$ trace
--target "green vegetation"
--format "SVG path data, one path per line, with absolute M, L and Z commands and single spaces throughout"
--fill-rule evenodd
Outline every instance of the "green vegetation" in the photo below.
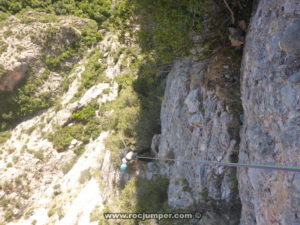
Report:
M 85 149 L 84 145 L 93 139 L 98 137 L 101 131 L 109 130 L 113 132 L 106 140 L 106 146 L 112 153 L 112 163 L 116 166 L 120 164 L 119 155 L 120 151 L 124 148 L 123 139 L 129 147 L 136 148 L 150 147 L 152 135 L 160 132 L 160 110 L 165 83 L 165 78 L 173 61 L 188 54 L 193 46 L 202 47 L 207 50 L 198 57 L 206 58 L 212 56 L 219 47 L 225 52 L 229 49 L 224 47 L 224 43 L 228 43 L 225 25 L 220 28 L 224 21 L 222 16 L 211 21 L 208 27 L 203 25 L 208 13 L 204 11 L 204 0 L 120 0 L 112 7 L 110 0 L 70 0 L 62 1 L 22 0 L 20 1 L 0 1 L 0 10 L 7 14 L 0 14 L 0 20 L 10 14 L 19 13 L 22 23 L 32 23 L 36 17 L 41 23 L 55 22 L 58 18 L 54 15 L 73 15 L 94 20 L 82 26 L 71 24 L 81 32 L 81 36 L 72 28 L 50 26 L 43 35 L 31 34 L 32 41 L 42 46 L 44 55 L 43 60 L 49 71 L 55 71 L 66 74 L 61 89 L 66 92 L 71 79 L 68 75 L 76 63 L 81 58 L 88 48 L 95 46 L 102 38 L 98 30 L 104 28 L 116 32 L 126 47 L 115 51 L 113 58 L 115 64 L 122 58 L 122 74 L 114 79 L 119 84 L 118 99 L 102 105 L 93 102 L 74 112 L 67 124 L 62 127 L 56 126 L 53 134 L 48 135 L 54 146 L 59 152 L 67 150 L 72 140 L 75 139 L 83 143 L 72 150 L 77 154 L 73 160 L 64 166 L 63 172 L 67 173 Z M 39 110 L 52 106 L 55 100 L 52 93 L 37 94 L 38 87 L 42 85 L 44 79 L 36 78 L 34 71 L 29 71 L 28 78 L 19 85 L 19 89 L 11 93 L 0 93 L 0 130 L 6 129 L 21 118 L 32 115 Z M 136 177 L 131 180 L 105 211 L 118 209 L 125 212 L 165 212 L 169 210 L 167 206 L 167 195 L 168 179 L 161 177 L 157 177 L 151 180 Z M 85 70 L 82 74 L 82 82 L 75 98 L 79 98 L 91 87 L 100 82 L 111 82 L 104 76 L 103 53 L 98 48 L 87 55 L 88 61 Z M 212 31 L 212 35 L 201 40 L 201 43 L 194 43 L 191 37 L 203 30 Z M 90 171 L 84 171 L 80 177 L 80 183 L 86 182 L 91 176 Z M 39 13 L 32 16 L 23 16 L 25 11 L 31 10 L 29 6 L 36 11 L 45 12 L 50 14 Z M 208 197 L 208 190 L 204 189 L 201 195 L 205 202 Z M 48 213 L 50 217 L 56 213 L 57 207 L 53 206 Z M 183 191 L 192 191 L 185 179 Z M 0 44 L 0 51 L 4 52 L 7 47 L 4 42 Z M 138 224 L 138 221 L 122 221 L 122 224 Z M 56 110 L 61 108 L 61 104 L 57 101 Z M 0 76 L 4 74 L 5 70 L 0 68 Z M 238 62 L 239 58 L 233 52 L 233 56 Z M 100 224 L 109 223 L 101 219 Z M 7 32 L 4 36 L 8 37 L 12 34 Z M 66 38 L 59 38 L 64 34 Z M 42 159 L 42 155 L 35 156 Z
M 38 89 L 46 78 L 47 74 L 38 77 L 33 74 L 35 74 L 32 69 L 29 69 L 27 73 L 32 74 L 32 76 L 28 76 L 22 83 L 20 88 L 14 92 L 0 92 L 0 100 L 1 104 L 0 111 L 0 130 L 4 130 L 8 128 L 12 124 L 13 124 L 23 117 L 28 116 L 33 114 L 39 110 L 44 109 L 48 107 L 52 104 L 52 93 L 43 93 L 37 94 Z
M 8 1 L 0 1 L 0 11 L 12 14 L 16 14 L 26 8 L 28 9 L 32 8 L 43 12 L 50 13 L 58 15 L 74 15 L 79 17 L 88 18 L 92 19 L 96 21 L 100 24 L 104 22 L 110 15 L 111 0 L 91 0 L 87 1 L 83 0 L 78 1 L 74 0 L 61 1 L 41 0 L 26 0 L 14 1 L 10 0 Z M 41 21 L 49 20 L 48 16 Z
M 100 133 L 101 129 L 100 123 L 100 119 L 96 118 L 95 111 L 99 107 L 96 102 L 92 102 L 85 107 L 79 110 L 74 112 L 71 117 L 72 122 L 70 125 L 62 127 L 56 127 L 54 133 L 49 135 L 48 138 L 53 144 L 56 149 L 61 152 L 67 150 L 68 147 L 73 139 L 75 139 L 83 142 L 83 144 L 87 143 L 91 139 L 97 138 Z M 81 153 L 81 149 L 75 149 L 79 155 Z
M 82 130 L 83 126 L 79 124 L 78 125 L 68 126 L 61 128 L 57 129 L 54 133 L 54 134 L 49 136 L 49 140 L 51 140 L 56 150 L 60 152 L 65 151 L 69 148 L 68 147 L 73 139 L 81 139 L 82 136 L 84 131 Z
M 84 184 L 85 183 L 91 179 L 91 174 L 90 169 L 85 169 L 87 170 L 82 171 L 80 175 L 79 180 L 80 184 Z
M 5 21 L 9 16 L 9 14 L 7 13 L 5 13 L 1 11 L 0 14 L 0 22 Z
M 169 62 L 175 58 L 180 57 L 188 53 L 189 49 L 193 46 L 191 39 L 191 32 L 197 32 L 203 28 L 204 13 L 202 9 L 203 4 L 203 0 L 160 0 L 156 1 L 146 0 L 122 0 L 116 7 L 116 9 L 113 13 L 115 21 L 116 27 L 123 32 L 122 34 L 125 39 L 127 31 L 131 33 L 131 37 L 138 37 L 139 46 L 147 53 L 152 52 L 160 62 Z M 133 26 L 138 23 L 140 27 L 139 31 L 134 31 Z
M 50 70 L 58 71 L 62 70 L 66 71 L 70 71 L 72 69 L 65 66 L 65 62 L 72 61 L 77 61 L 84 54 L 85 50 L 101 40 L 101 36 L 99 32 L 97 32 L 97 24 L 91 21 L 83 27 L 76 26 L 81 32 L 81 36 L 78 35 L 72 27 L 66 28 L 49 27 L 46 31 L 45 37 L 40 37 L 32 36 L 32 39 L 36 42 L 42 42 L 41 44 L 43 47 L 45 53 L 45 62 L 47 66 Z M 60 32 L 64 34 L 64 38 L 57 43 L 57 36 Z M 50 47 L 49 43 L 53 43 Z M 69 45 L 68 42 L 72 42 Z
M 40 160 L 43 160 L 44 158 L 43 152 L 41 151 L 34 151 L 33 153 L 34 157 Z
M 14 215 L 13 211 L 11 210 L 13 209 L 8 209 L 5 214 L 4 217 L 5 221 L 9 222 L 10 221 L 11 221 Z
M 13 35 L 13 32 L 11 30 L 7 30 L 4 32 L 3 33 L 4 38 L 7 38 Z
M 2 144 L 11 137 L 11 133 L 8 131 L 4 131 L 6 132 L 0 132 L 0 144 Z
M 6 198 L 2 198 L 0 201 L 0 206 L 5 208 L 9 205 L 10 201 L 10 200 Z
M 36 71 L 33 68 L 39 65 L 34 65 L 26 71 L 26 79 L 23 80 L 13 92 L 0 92 L 0 131 L 5 130 L 14 125 L 22 118 L 32 115 L 38 111 L 52 106 L 55 100 L 57 93 L 50 93 L 44 92 L 38 93 L 39 88 L 49 76 L 51 70 L 59 72 L 63 74 L 68 74 L 74 65 L 82 56 L 86 49 L 101 40 L 101 36 L 97 31 L 97 24 L 91 21 L 86 23 L 83 25 L 76 25 L 81 32 L 81 37 L 76 33 L 75 29 L 71 27 L 67 28 L 61 28 L 49 27 L 46 31 L 44 36 L 31 35 L 31 38 L 42 46 L 44 54 L 44 61 L 48 68 L 41 76 L 38 76 Z M 96 63 L 89 65 L 89 69 L 85 74 L 82 90 L 91 85 L 95 77 L 100 77 L 100 67 Z M 0 77 L 3 76 L 6 72 L 3 66 L 0 66 Z M 5 43 L 0 42 L 0 47 L 5 49 Z M 58 40 L 59 36 L 63 36 L 62 42 Z M 100 55 L 95 54 L 95 56 L 92 60 L 96 57 Z M 65 80 L 69 80 L 66 75 Z M 64 82 L 64 86 L 68 85 Z
M 1 40 L 0 41 L 0 54 L 4 53 L 7 49 L 8 47 L 8 45 L 5 41 Z M 0 78 L 2 73 L 3 74 L 2 70 L 3 72 L 3 67 L 1 64 L 2 67 L 0 73 Z
M 98 60 L 102 58 L 103 54 L 99 49 L 95 49 L 94 51 L 90 53 L 90 55 L 89 60 L 83 73 L 82 76 L 81 84 L 75 97 L 79 97 L 87 90 L 94 85 L 99 83 L 102 82 L 109 82 L 109 78 L 107 78 L 103 72 L 104 71 L 103 64 L 101 64 Z
M 97 29 L 101 27 L 107 27 L 113 24 L 115 29 L 119 30 L 125 42 L 130 43 L 135 39 L 144 52 L 133 53 L 134 61 L 142 54 L 149 56 L 142 61 L 132 62 L 135 74 L 128 72 L 124 77 L 119 79 L 118 83 L 127 90 L 123 92 L 127 96 L 129 92 L 136 96 L 138 106 L 130 107 L 123 106 L 115 111 L 126 109 L 131 110 L 130 115 L 135 114 L 136 121 L 132 124 L 133 120 L 128 118 L 117 119 L 116 134 L 124 133 L 125 138 L 136 138 L 135 144 L 142 146 L 148 145 L 150 136 L 159 128 L 159 111 L 163 87 L 163 73 L 159 71 L 172 60 L 185 54 L 192 47 L 189 32 L 201 29 L 203 14 L 201 7 L 202 1 L 188 0 L 181 1 L 177 0 L 169 1 L 161 0 L 154 2 L 147 0 L 136 0 L 132 1 L 126 0 L 119 1 L 115 6 L 111 8 L 111 1 L 105 0 L 77 1 L 73 0 L 63 1 L 23 1 L 11 1 L 0 2 L 0 9 L 4 12 L 14 14 L 18 13 L 21 18 L 25 19 L 24 13 L 31 9 L 25 7 L 30 7 L 36 11 L 50 13 L 57 15 L 73 15 L 94 20 L 98 23 L 89 23 L 83 27 L 76 27 L 83 33 L 79 38 L 72 28 L 64 30 L 50 26 L 43 37 L 36 34 L 32 35 L 32 40 L 40 43 L 44 48 L 45 55 L 44 60 L 49 70 L 56 71 L 63 71 L 67 74 L 72 68 L 72 64 L 78 60 L 86 49 L 100 41 L 101 37 Z M 20 89 L 13 93 L 0 93 L 0 99 L 6 107 L 1 107 L 0 114 L 1 125 L 0 130 L 4 130 L 24 116 L 29 116 L 40 110 L 53 105 L 53 95 L 46 93 L 40 96 L 35 95 L 37 88 L 43 82 L 37 81 L 32 84 L 30 80 L 39 80 L 31 74 L 27 81 L 23 82 L 24 86 L 20 85 Z M 104 68 L 98 61 L 102 56 L 102 52 L 93 52 L 90 57 L 85 71 L 82 75 L 83 79 L 77 97 L 81 96 L 88 88 L 99 82 L 108 82 L 103 73 Z M 54 15 L 35 12 L 26 18 L 36 17 L 41 22 L 52 22 L 58 20 Z M 54 42 L 61 32 L 65 32 L 68 40 L 63 39 L 58 43 Z M 67 90 L 69 80 L 66 76 L 62 89 Z M 115 61 L 117 61 L 123 50 L 120 49 L 116 54 Z M 79 128 L 64 128 L 75 135 L 76 131 L 70 131 Z M 137 30 L 129 24 L 138 24 L 141 29 Z M 144 127 L 149 127 L 150 132 L 144 133 Z M 126 33 L 132 34 L 129 38 L 124 38 Z M 163 66 L 158 66 L 158 62 L 164 62 Z M 58 148 L 65 148 L 65 143 Z M 138 137 L 135 133 L 143 133 Z M 71 42 L 66 45 L 65 41 Z M 125 128 L 128 125 L 132 127 Z M 69 136 L 66 142 L 70 140 Z
M 47 214 L 49 216 L 47 217 L 52 217 L 56 212 L 56 207 L 57 206 L 53 205 L 50 210 L 49 210 Z
M 169 182 L 167 178 L 159 176 L 149 180 L 139 177 L 132 178 L 126 185 L 121 194 L 113 199 L 111 203 L 106 206 L 104 213 L 114 212 L 139 213 L 143 212 L 152 213 L 162 213 L 168 210 L 167 207 L 167 190 Z M 125 225 L 139 224 L 139 220 L 125 220 L 121 223 Z M 105 218 L 100 218 L 99 224 L 109 224 L 109 221 L 104 219 Z M 150 224 L 150 221 L 145 221 L 145 224 Z
M 155 63 L 148 57 L 142 57 L 138 60 L 134 57 L 127 71 L 125 71 L 123 75 L 118 77 L 115 79 L 119 86 L 119 97 L 114 101 L 108 103 L 101 108 L 100 115 L 103 119 L 102 125 L 104 130 L 112 130 L 116 131 L 106 140 L 106 146 L 112 151 L 112 161 L 117 164 L 119 161 L 118 156 L 120 152 L 124 147 L 122 139 L 123 137 L 128 146 L 135 148 L 144 148 L 150 146 L 153 134 L 160 132 L 160 109 L 164 88 L 164 78 L 160 72 L 155 69 Z
M 200 192 L 200 195 L 205 202 L 208 201 L 209 197 L 209 192 L 207 188 L 203 188 L 202 192 Z
M 6 71 L 3 65 L 1 63 L 0 66 L 0 78 L 4 76 L 6 73 Z

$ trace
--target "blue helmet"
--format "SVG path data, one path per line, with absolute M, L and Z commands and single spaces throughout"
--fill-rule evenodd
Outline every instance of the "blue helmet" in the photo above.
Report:
M 123 163 L 120 167 L 121 172 L 122 171 L 125 171 L 127 168 L 128 167 L 127 164 Z

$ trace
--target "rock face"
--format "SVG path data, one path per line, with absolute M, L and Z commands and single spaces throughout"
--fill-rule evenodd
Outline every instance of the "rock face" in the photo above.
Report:
M 81 35 L 79 30 L 74 27 L 77 26 L 83 26 L 88 24 L 88 20 L 83 20 L 76 18 L 69 18 L 65 17 L 57 18 L 53 17 L 53 21 L 41 22 L 37 19 L 47 14 L 32 12 L 28 11 L 24 16 L 29 20 L 26 24 L 22 19 L 20 19 L 15 16 L 11 16 L 4 24 L 0 32 L 0 43 L 1 47 L 0 54 L 0 64 L 3 70 L 0 76 L 0 91 L 12 91 L 18 83 L 28 75 L 27 73 L 31 66 L 38 70 L 43 66 L 39 60 L 41 61 L 45 53 L 49 53 L 54 47 L 53 46 L 58 46 L 62 49 L 71 43 L 73 43 L 79 39 Z M 49 34 L 50 30 L 56 28 L 57 28 L 56 35 L 52 40 L 52 48 L 48 46 L 45 47 L 43 42 Z
M 241 148 L 239 158 L 241 162 L 249 163 L 272 164 L 291 166 L 300 166 L 300 126 L 300 115 L 299 110 L 300 88 L 299 83 L 300 79 L 299 36 L 299 28 L 300 18 L 298 14 L 300 9 L 300 2 L 296 0 L 279 0 L 273 1 L 261 0 L 252 19 L 251 26 L 246 41 L 244 52 L 242 75 L 242 101 L 245 115 L 243 127 L 241 133 Z M 240 169 L 239 174 L 239 187 L 242 204 L 242 213 L 241 224 L 249 225 L 260 224 L 278 224 L 293 225 L 300 224 L 300 174 L 271 171 L 265 171 L 250 169 Z
M 235 67 L 219 55 L 208 62 L 196 61 L 189 57 L 176 63 L 168 76 L 164 99 L 161 112 L 162 132 L 159 138 L 155 137 L 154 142 L 160 142 L 158 155 L 163 158 L 188 159 L 201 161 L 205 160 L 231 162 L 235 162 L 238 151 L 239 139 L 238 135 L 240 123 L 239 116 L 230 105 L 234 100 L 238 106 L 239 102 L 238 94 L 239 90 L 237 83 L 235 92 L 229 93 L 225 87 L 232 86 L 239 74 Z M 198 164 L 177 162 L 172 164 L 162 162 L 160 166 L 162 172 L 170 178 L 170 183 L 168 192 L 169 202 L 171 206 L 183 208 L 190 207 L 205 214 L 199 224 L 239 224 L 240 205 L 238 195 L 235 170 L 221 167 L 202 166 Z M 222 214 L 217 210 L 222 208 Z M 153 142 L 152 146 L 158 145 Z
M 73 150 L 83 143 L 78 140 L 72 140 L 65 152 L 59 153 L 47 138 L 47 134 L 53 132 L 55 126 L 67 123 L 74 111 L 87 105 L 95 99 L 99 104 L 103 104 L 116 98 L 118 94 L 118 87 L 116 83 L 96 83 L 84 93 L 82 97 L 72 101 L 79 88 L 83 73 L 88 63 L 88 59 L 84 56 L 74 67 L 74 71 L 68 75 L 73 78 L 70 84 L 70 88 L 61 94 L 60 102 L 63 107 L 55 109 L 51 108 L 43 110 L 32 118 L 28 118 L 21 122 L 13 129 L 9 131 L 10 136 L 6 141 L 1 140 L 0 163 L 1 178 L 0 187 L 0 224 L 35 224 L 39 225 L 46 224 L 98 224 L 94 221 L 90 221 L 92 212 L 103 208 L 103 205 L 115 191 L 113 187 L 120 176 L 119 172 L 111 165 L 110 152 L 104 147 L 104 139 L 108 136 L 108 132 L 100 132 L 98 138 L 91 140 L 85 146 L 83 155 L 76 157 Z M 48 78 L 37 91 L 51 90 L 62 82 L 58 73 L 51 72 Z M 112 43 L 115 43 L 114 37 L 109 32 L 103 42 L 93 49 L 97 50 L 101 48 L 105 52 L 112 49 Z M 107 70 L 103 73 L 108 77 L 112 77 L 112 70 L 116 76 L 120 74 L 120 62 L 107 64 Z M 0 57 L 0 62 L 8 68 L 8 61 L 5 61 L 6 53 Z M 80 22 L 76 19 L 68 21 L 62 20 L 60 22 Z M 12 80 L 12 74 L 7 77 Z M 112 61 L 110 54 L 107 58 Z M 11 70 L 15 68 L 13 63 Z M 9 222 L 12 217 L 14 221 Z M 119 47 L 116 43 L 115 48 Z

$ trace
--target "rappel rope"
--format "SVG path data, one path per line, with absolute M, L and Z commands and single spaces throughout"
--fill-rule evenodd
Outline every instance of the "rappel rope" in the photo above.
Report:
M 255 164 L 235 163 L 224 162 L 208 161 L 201 161 L 193 160 L 177 159 L 163 158 L 155 157 L 151 157 L 137 156 L 137 158 L 146 159 L 156 160 L 167 161 L 175 162 L 192 163 L 207 165 L 212 165 L 228 167 L 250 168 L 262 169 L 269 170 L 274 170 L 290 172 L 300 172 L 300 168 L 298 167 L 281 166 L 277 165 L 265 165 Z

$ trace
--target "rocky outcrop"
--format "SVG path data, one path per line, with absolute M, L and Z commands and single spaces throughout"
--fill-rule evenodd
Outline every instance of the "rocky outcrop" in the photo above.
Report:
M 98 137 L 90 141 L 83 146 L 81 142 L 74 138 L 64 152 L 57 152 L 54 146 L 47 138 L 50 133 L 54 131 L 57 126 L 67 123 L 74 111 L 87 105 L 92 101 L 97 101 L 98 104 L 103 104 L 116 98 L 118 94 L 118 86 L 115 82 L 107 83 L 96 83 L 83 94 L 81 98 L 74 99 L 82 80 L 82 75 L 88 63 L 87 57 L 83 57 L 69 75 L 72 81 L 68 90 L 61 94 L 61 98 L 57 100 L 62 106 L 58 108 L 53 107 L 42 111 L 33 117 L 26 119 L 9 131 L 10 137 L 5 141 L 1 140 L 0 163 L 1 178 L 0 187 L 0 223 L 15 224 L 35 224 L 39 225 L 46 224 L 98 224 L 91 219 L 93 210 L 97 212 L 103 208 L 105 203 L 110 196 L 116 192 L 114 187 L 120 178 L 120 172 L 111 164 L 111 155 L 104 145 L 104 140 L 110 132 L 101 132 Z M 57 78 L 57 73 L 51 72 L 47 81 L 37 91 L 51 90 L 56 85 L 60 85 L 62 80 Z M 93 48 L 98 51 L 100 47 L 105 52 L 112 49 L 112 43 L 116 42 L 113 35 L 108 33 L 103 42 Z M 119 76 L 121 63 L 117 63 L 108 63 L 104 74 L 108 77 Z M 83 153 L 80 157 L 74 154 L 74 149 L 80 145 L 84 148 Z M 107 59 L 111 62 L 113 56 L 107 55 Z M 120 46 L 116 44 L 114 49 Z M 81 202 L 85 202 L 84 207 Z M 11 219 L 15 220 L 9 223 Z
M 296 0 L 279 0 L 273 1 L 261 0 L 253 16 L 244 51 L 242 74 L 242 99 L 244 111 L 244 122 L 241 134 L 241 147 L 239 157 L 240 162 L 249 163 L 282 165 L 291 166 L 300 166 L 300 123 L 299 103 L 300 99 L 300 75 L 299 46 L 300 2 Z M 242 213 L 241 224 L 250 225 L 256 224 L 260 225 L 269 224 L 293 225 L 300 224 L 300 174 L 274 171 L 264 171 L 253 169 L 239 169 L 239 187 L 242 204 Z
M 57 17 L 53 15 L 51 16 L 47 14 L 30 11 L 20 17 L 12 16 L 2 24 L 2 27 L 0 31 L 0 42 L 1 46 L 0 53 L 0 64 L 3 69 L 0 76 L 0 91 L 12 91 L 18 83 L 28 75 L 29 70 L 33 68 L 37 71 L 44 67 L 43 56 L 51 54 L 58 55 L 61 50 L 67 46 L 79 40 L 81 36 L 80 32 L 77 28 L 89 25 L 89 20 L 80 19 L 75 17 L 70 18 L 66 17 Z
M 172 70 L 168 76 L 164 99 L 161 112 L 162 130 L 160 137 L 155 137 L 152 145 L 154 149 L 159 141 L 158 156 L 164 158 L 183 159 L 233 162 L 237 159 L 239 139 L 238 133 L 240 124 L 239 113 L 232 106 L 234 101 L 237 108 L 239 104 L 238 71 L 235 64 L 220 55 L 208 61 L 199 61 L 192 58 L 187 58 L 181 61 L 176 62 Z M 179 161 L 173 164 L 162 162 L 160 166 L 162 172 L 170 178 L 170 183 L 168 191 L 169 204 L 174 207 L 184 208 L 190 207 L 197 211 L 204 213 L 202 220 L 198 224 L 239 224 L 240 207 L 235 170 L 222 167 L 208 166 L 191 163 L 183 163 Z M 235 90 L 228 88 L 237 85 Z

